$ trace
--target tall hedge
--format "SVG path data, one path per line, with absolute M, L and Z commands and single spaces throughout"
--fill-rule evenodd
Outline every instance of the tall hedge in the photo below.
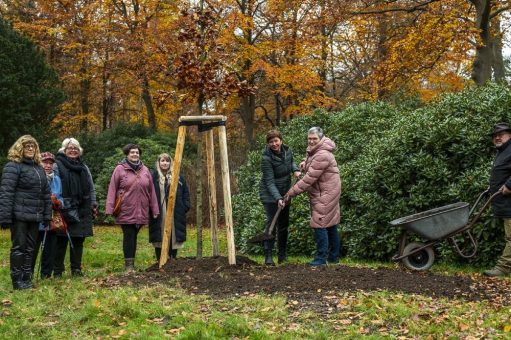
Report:
M 386 260 L 396 253 L 400 230 L 389 225 L 389 221 L 403 216 L 460 201 L 473 203 L 478 194 L 487 188 L 489 172 L 495 152 L 488 134 L 494 124 L 500 121 L 511 121 L 511 91 L 506 86 L 490 85 L 485 87 L 469 89 L 461 93 L 446 95 L 441 100 L 418 109 L 381 103 L 357 105 L 336 113 L 318 112 L 309 116 L 296 119 L 282 129 L 285 143 L 292 147 L 296 155 L 303 155 L 306 147 L 306 133 L 309 127 L 316 125 L 323 127 L 327 135 L 337 143 L 336 155 L 343 179 L 341 235 L 343 252 L 353 257 Z M 240 191 L 234 198 L 237 243 L 244 252 L 259 252 L 261 247 L 250 246 L 246 240 L 264 228 L 264 213 L 258 198 L 258 181 L 260 177 L 260 151 L 256 150 L 249 155 L 247 164 L 241 168 L 237 174 Z M 291 215 L 290 252 L 310 254 L 314 251 L 312 232 L 308 229 L 309 209 L 307 197 L 303 195 L 293 202 Z M 473 230 L 480 243 L 478 257 L 473 260 L 474 264 L 489 265 L 494 261 L 503 248 L 503 233 L 500 224 L 493 223 L 490 210 Z M 457 261 L 450 248 L 443 244 L 437 248 L 438 253 L 450 261 Z M 262 149 L 263 144 L 261 139 L 257 148 Z

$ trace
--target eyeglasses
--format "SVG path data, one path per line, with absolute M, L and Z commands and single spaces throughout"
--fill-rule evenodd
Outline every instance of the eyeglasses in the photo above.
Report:
M 73 151 L 79 151 L 79 149 L 75 147 L 67 147 L 66 150 Z
M 22 147 L 26 150 L 32 149 L 34 149 L 37 147 L 33 144 L 27 144 Z

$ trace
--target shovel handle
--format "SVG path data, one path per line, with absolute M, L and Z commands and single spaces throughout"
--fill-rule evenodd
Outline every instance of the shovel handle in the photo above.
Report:
M 281 211 L 282 211 L 282 207 L 278 206 L 278 208 L 267 231 L 267 235 L 272 235 L 272 233 L 274 229 L 276 222 L 279 216 Z

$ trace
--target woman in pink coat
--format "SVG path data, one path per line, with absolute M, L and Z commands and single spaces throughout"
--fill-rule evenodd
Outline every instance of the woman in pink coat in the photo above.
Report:
M 113 172 L 109 186 L 106 205 L 106 214 L 112 215 L 114 211 L 115 201 L 118 194 L 122 195 L 122 202 L 120 212 L 115 218 L 117 224 L 121 225 L 123 232 L 123 250 L 125 262 L 125 268 L 126 272 L 134 272 L 134 262 L 136 251 L 138 233 L 142 226 L 148 223 L 150 213 L 155 220 L 159 214 L 159 207 L 154 188 L 150 171 L 140 160 L 140 156 L 142 152 L 139 146 L 135 144 L 128 144 L 123 149 L 126 158 L 117 165 Z
M 317 249 L 315 259 L 309 264 L 313 266 L 325 265 L 327 261 L 331 263 L 339 263 L 340 243 L 338 231 L 338 225 L 340 221 L 340 209 L 339 202 L 341 191 L 341 181 L 338 167 L 333 152 L 335 148 L 335 143 L 330 139 L 324 136 L 322 129 L 318 127 L 314 127 L 308 130 L 308 146 L 306 159 L 300 165 L 306 173 L 286 194 L 285 201 L 303 192 L 308 192 L 310 200 L 311 210 L 311 218 L 310 225 L 314 230 Z

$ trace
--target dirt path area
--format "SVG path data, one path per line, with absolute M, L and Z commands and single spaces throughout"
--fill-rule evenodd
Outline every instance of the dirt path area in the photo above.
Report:
M 432 297 L 461 298 L 472 301 L 476 300 L 489 300 L 500 304 L 511 305 L 511 280 L 491 279 L 480 276 L 447 276 L 435 274 L 429 272 L 421 273 L 383 268 L 376 269 L 351 267 L 342 265 L 315 268 L 302 264 L 289 264 L 272 267 L 262 266 L 245 257 L 237 257 L 237 265 L 230 266 L 225 257 L 197 259 L 180 258 L 168 262 L 163 271 L 158 271 L 156 264 L 146 271 L 128 275 L 112 276 L 101 280 L 100 284 L 105 287 L 112 287 L 126 284 L 138 286 L 143 285 L 151 285 L 156 282 L 177 285 L 193 293 L 209 295 L 216 298 L 223 298 L 261 293 L 270 294 L 283 294 L 291 300 L 307 305 L 316 310 L 329 309 L 327 296 L 344 292 L 384 290 L 423 295 Z

